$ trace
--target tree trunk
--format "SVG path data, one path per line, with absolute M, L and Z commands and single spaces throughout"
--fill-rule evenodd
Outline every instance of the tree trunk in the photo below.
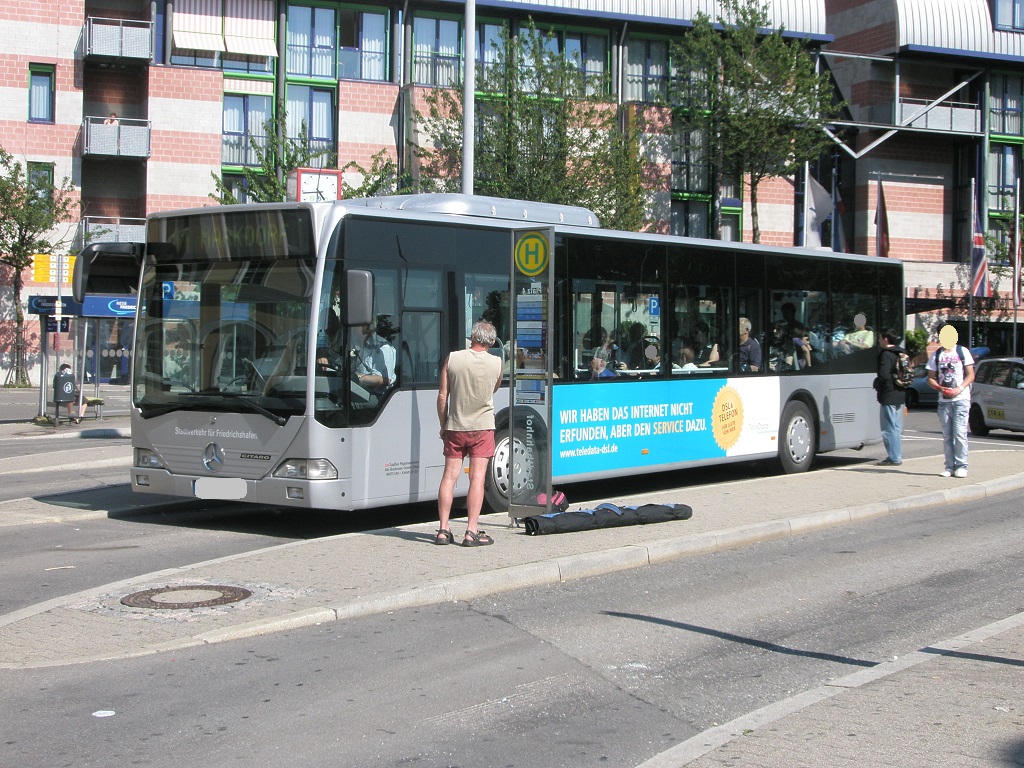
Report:
M 21 300 L 23 285 L 23 278 L 21 269 L 13 268 L 13 293 L 15 324 L 15 348 L 13 385 L 19 387 L 28 387 L 32 385 L 29 379 L 26 352 L 26 345 L 24 329 L 24 315 Z
M 750 185 L 750 195 L 752 235 L 752 241 L 755 245 L 760 243 L 760 233 L 758 212 L 757 195 L 758 183 L 755 178 L 751 178 Z

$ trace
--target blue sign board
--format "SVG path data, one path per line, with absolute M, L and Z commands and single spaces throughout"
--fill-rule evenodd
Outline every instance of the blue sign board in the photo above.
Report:
M 55 314 L 55 303 L 58 297 L 53 295 L 29 296 L 28 301 L 28 312 L 31 314 L 50 315 Z M 61 296 L 60 298 L 62 305 L 62 315 L 77 316 L 82 314 L 82 304 L 77 302 L 70 296 Z
M 137 298 L 133 296 L 87 296 L 84 301 L 82 315 L 90 317 L 134 317 L 137 305 Z

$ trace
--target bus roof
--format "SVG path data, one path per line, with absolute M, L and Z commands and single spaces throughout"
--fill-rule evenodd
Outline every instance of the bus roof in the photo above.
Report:
M 585 208 L 574 206 L 454 193 L 426 193 L 424 194 L 387 196 L 371 198 L 346 199 L 338 202 L 348 207 L 364 206 L 370 208 L 475 217 L 544 224 L 557 224 L 598 229 L 601 223 L 595 213 Z

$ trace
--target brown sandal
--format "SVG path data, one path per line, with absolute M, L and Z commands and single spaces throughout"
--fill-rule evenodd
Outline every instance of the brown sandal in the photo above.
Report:
M 486 546 L 494 543 L 492 538 L 482 531 L 473 532 L 467 530 L 461 546 Z
M 438 545 L 446 545 L 454 543 L 454 537 L 450 530 L 446 529 L 438 529 L 438 531 L 434 543 Z

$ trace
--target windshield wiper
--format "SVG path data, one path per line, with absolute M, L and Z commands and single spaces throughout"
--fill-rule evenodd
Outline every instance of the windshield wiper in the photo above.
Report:
M 241 406 L 241 409 L 267 417 L 279 426 L 283 426 L 288 419 L 245 398 L 250 396 L 244 393 L 210 393 L 206 394 L 187 395 L 191 398 L 203 398 L 199 401 L 184 401 L 171 404 L 151 405 L 140 403 L 142 410 L 141 416 L 146 420 L 176 411 L 201 410 L 212 405 L 226 405 L 226 401 L 231 401 L 233 405 Z
M 287 422 L 288 418 L 267 409 L 248 399 L 244 399 L 252 396 L 245 393 L 220 393 L 219 396 L 226 400 L 231 400 L 243 406 L 250 411 L 264 416 L 275 422 L 278 426 L 282 426 Z

